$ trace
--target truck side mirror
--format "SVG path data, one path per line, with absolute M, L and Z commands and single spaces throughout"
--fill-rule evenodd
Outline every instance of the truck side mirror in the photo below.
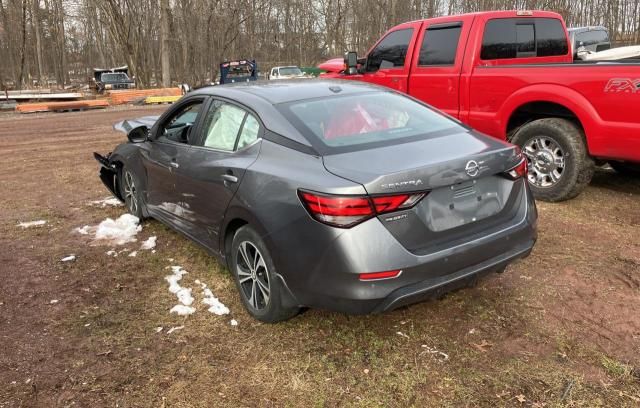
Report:
M 344 56 L 345 70 L 345 74 L 351 75 L 355 74 L 359 71 L 357 70 L 358 62 L 357 53 L 352 51 L 348 52 L 346 52 Z

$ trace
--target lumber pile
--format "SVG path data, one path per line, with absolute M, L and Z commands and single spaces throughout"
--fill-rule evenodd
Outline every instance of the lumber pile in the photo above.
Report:
M 135 90 L 119 90 L 109 91 L 108 94 L 109 101 L 111 105 L 117 105 L 129 103 L 151 96 L 182 96 L 182 91 L 178 88 L 161 88 L 159 89 Z
M 179 95 L 181 96 L 150 96 L 145 98 L 144 103 L 147 104 L 161 104 L 168 103 L 170 104 L 175 102 L 181 98 L 183 96 Z
M 16 111 L 22 113 L 46 112 L 49 111 L 57 112 L 104 108 L 110 105 L 107 100 L 101 99 L 103 100 L 86 100 L 80 101 L 58 102 L 50 102 L 28 103 L 20 104 L 16 106 Z

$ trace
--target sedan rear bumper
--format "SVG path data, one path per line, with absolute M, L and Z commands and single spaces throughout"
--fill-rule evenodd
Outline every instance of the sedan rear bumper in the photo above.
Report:
M 517 248 L 510 252 L 457 272 L 452 274 L 432 279 L 428 279 L 418 283 L 397 289 L 374 308 L 373 313 L 382 312 L 395 309 L 403 306 L 439 297 L 443 294 L 451 291 L 473 285 L 478 279 L 491 273 L 503 271 L 509 264 L 518 259 L 526 257 L 530 254 L 533 246 L 533 242 L 520 248 Z
M 418 254 L 410 252 L 395 239 L 377 218 L 329 237 L 323 237 L 321 230 L 326 227 L 311 219 L 300 222 L 310 223 L 305 226 L 313 229 L 313 245 L 299 245 L 300 241 L 306 238 L 287 231 L 268 237 L 277 245 L 286 241 L 289 248 L 296 247 L 297 251 L 279 259 L 279 271 L 298 305 L 325 309 L 354 314 L 379 313 L 439 296 L 452 290 L 470 285 L 482 276 L 494 272 L 499 272 L 516 260 L 528 256 L 537 240 L 537 212 L 530 191 L 526 189 L 521 193 L 519 208 L 514 218 L 492 230 L 486 230 L 468 237 L 462 241 L 443 246 Z M 399 269 L 403 271 L 395 278 L 370 281 L 360 281 L 360 273 L 384 272 Z M 297 241 L 298 245 L 290 240 L 292 236 Z

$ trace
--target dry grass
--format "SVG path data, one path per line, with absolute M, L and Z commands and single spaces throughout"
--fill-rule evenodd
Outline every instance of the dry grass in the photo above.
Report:
M 138 238 L 158 235 L 157 253 L 142 252 L 135 258 L 105 256 L 108 247 L 90 246 L 84 237 L 71 233 L 73 228 L 122 214 L 122 209 L 90 207 L 87 202 L 107 196 L 97 178 L 91 151 L 107 151 L 123 138 L 109 130 L 117 118 L 153 114 L 159 107 L 134 112 L 119 110 L 86 113 L 39 115 L 26 118 L 0 117 L 1 194 L 0 209 L 0 341 L 5 347 L 0 359 L 0 407 L 31 406 L 205 407 L 214 406 L 357 406 L 505 406 L 553 407 L 636 406 L 640 403 L 640 383 L 633 368 L 640 367 L 640 243 L 637 238 L 640 221 L 640 184 L 611 172 L 600 172 L 586 193 L 569 203 L 540 205 L 540 240 L 531 257 L 510 267 L 505 274 L 488 277 L 475 288 L 456 292 L 439 301 L 423 303 L 381 315 L 355 317 L 312 309 L 288 322 L 276 325 L 259 324 L 244 312 L 229 273 L 199 247 L 153 220 L 147 223 Z M 211 316 L 203 307 L 187 319 L 167 313 L 175 301 L 163 279 L 169 264 L 181 265 L 190 272 L 182 282 L 193 288 L 195 279 L 204 280 L 231 310 L 231 316 Z M 48 219 L 46 227 L 22 230 L 16 223 L 36 219 Z M 60 263 L 60 258 L 73 252 L 79 257 L 72 263 Z M 167 334 L 168 328 L 182 325 L 184 329 Z M 231 317 L 240 323 L 235 328 L 229 324 Z

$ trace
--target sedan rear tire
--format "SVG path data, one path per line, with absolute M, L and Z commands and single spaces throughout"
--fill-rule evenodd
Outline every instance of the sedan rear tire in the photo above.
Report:
M 300 308 L 283 306 L 283 294 L 284 288 L 270 254 L 264 242 L 256 231 L 247 224 L 236 231 L 231 247 L 230 267 L 244 306 L 251 316 L 265 323 L 274 323 L 292 318 L 299 313 Z
M 527 159 L 529 168 L 528 179 L 531 189 L 536 199 L 552 202 L 564 201 L 576 197 L 591 181 L 595 166 L 593 159 L 589 156 L 583 134 L 580 128 L 571 121 L 560 118 L 545 118 L 530 122 L 524 125 L 516 132 L 511 141 L 521 147 Z

